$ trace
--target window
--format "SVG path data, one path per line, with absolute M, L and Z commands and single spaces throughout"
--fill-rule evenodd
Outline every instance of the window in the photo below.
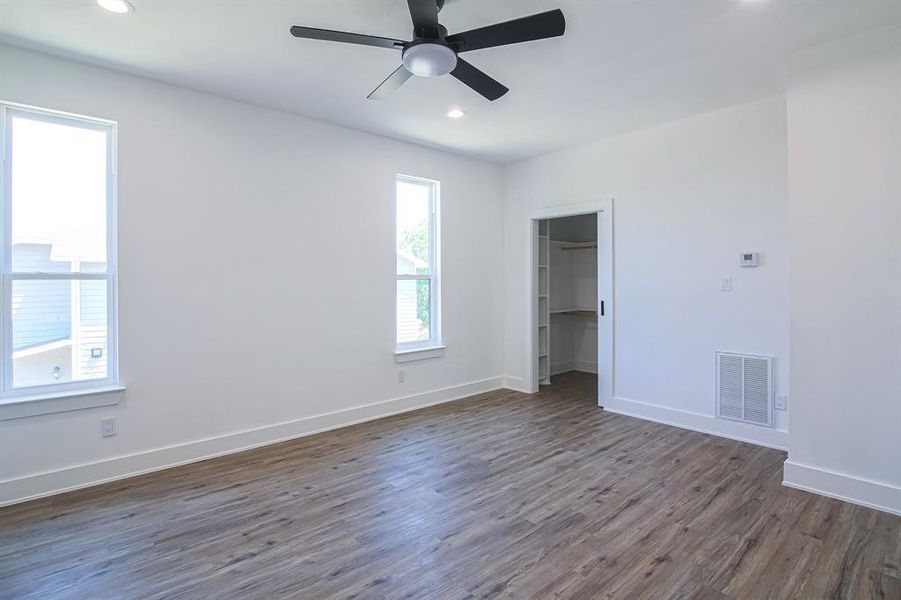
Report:
M 116 342 L 116 280 L 114 204 L 115 127 L 113 123 L 0 103 L 0 130 L 3 144 L 2 199 L 0 257 L 2 261 L 2 319 L 0 323 L 2 355 L 2 396 L 8 398 L 108 387 L 117 383 Z
M 398 175 L 396 182 L 396 337 L 398 353 L 441 347 L 439 305 L 440 295 L 438 225 L 438 182 Z

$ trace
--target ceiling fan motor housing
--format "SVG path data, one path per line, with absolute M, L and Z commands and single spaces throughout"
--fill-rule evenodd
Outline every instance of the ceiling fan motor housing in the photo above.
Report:
M 403 65 L 407 70 L 416 75 L 424 77 L 434 77 L 446 75 L 453 71 L 457 64 L 457 54 L 450 46 L 440 41 L 423 39 L 412 42 L 405 47 L 402 56 Z

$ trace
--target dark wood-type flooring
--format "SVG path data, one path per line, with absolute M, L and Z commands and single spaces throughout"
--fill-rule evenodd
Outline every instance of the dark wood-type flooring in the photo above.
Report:
M 766 598 L 901 598 L 901 518 L 780 486 L 784 453 L 601 411 L 595 404 L 595 377 L 576 373 L 555 377 L 555 384 L 535 396 L 500 391 L 377 421 L 0 510 L 0 598 L 351 598 L 691 598 L 716 600 Z

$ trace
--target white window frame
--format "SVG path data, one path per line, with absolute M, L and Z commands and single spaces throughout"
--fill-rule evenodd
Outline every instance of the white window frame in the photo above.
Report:
M 0 188 L 0 346 L 2 371 L 0 395 L 0 405 L 29 400 L 57 400 L 62 397 L 123 390 L 118 379 L 117 310 L 117 239 L 116 235 L 117 165 L 117 124 L 111 121 L 0 101 L 0 142 L 2 146 L 2 184 Z M 106 273 L 13 273 L 11 266 L 12 231 L 11 144 L 11 121 L 16 116 L 51 123 L 105 132 L 107 137 L 106 208 Z M 107 285 L 107 377 L 103 378 L 27 387 L 13 388 L 12 329 L 12 284 L 19 280 L 104 280 Z M 78 403 L 85 406 L 111 404 L 108 400 L 94 404 L 84 401 Z M 42 409 L 32 414 L 57 411 Z M 29 415 L 17 412 L 12 417 Z
M 395 266 L 396 279 L 395 286 L 395 337 L 397 330 L 397 282 L 405 280 L 428 280 L 430 284 L 430 339 L 401 343 L 395 338 L 396 347 L 395 354 L 398 362 L 403 362 L 440 356 L 443 349 L 441 330 L 440 223 L 440 181 L 399 174 L 395 178 L 394 196 L 395 252 L 397 236 L 397 184 L 402 182 L 430 187 L 429 250 L 429 274 L 399 274 Z

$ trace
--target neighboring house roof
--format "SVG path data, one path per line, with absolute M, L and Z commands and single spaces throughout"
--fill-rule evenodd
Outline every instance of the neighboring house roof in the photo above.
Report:
M 36 355 L 45 352 L 72 345 L 72 338 L 69 336 L 54 340 L 42 342 L 16 349 L 12 354 L 13 360 Z
M 411 264 L 414 270 L 424 269 L 428 269 L 428 263 L 421 259 L 409 253 L 408 252 L 397 252 L 398 263 L 401 259 L 406 261 Z

